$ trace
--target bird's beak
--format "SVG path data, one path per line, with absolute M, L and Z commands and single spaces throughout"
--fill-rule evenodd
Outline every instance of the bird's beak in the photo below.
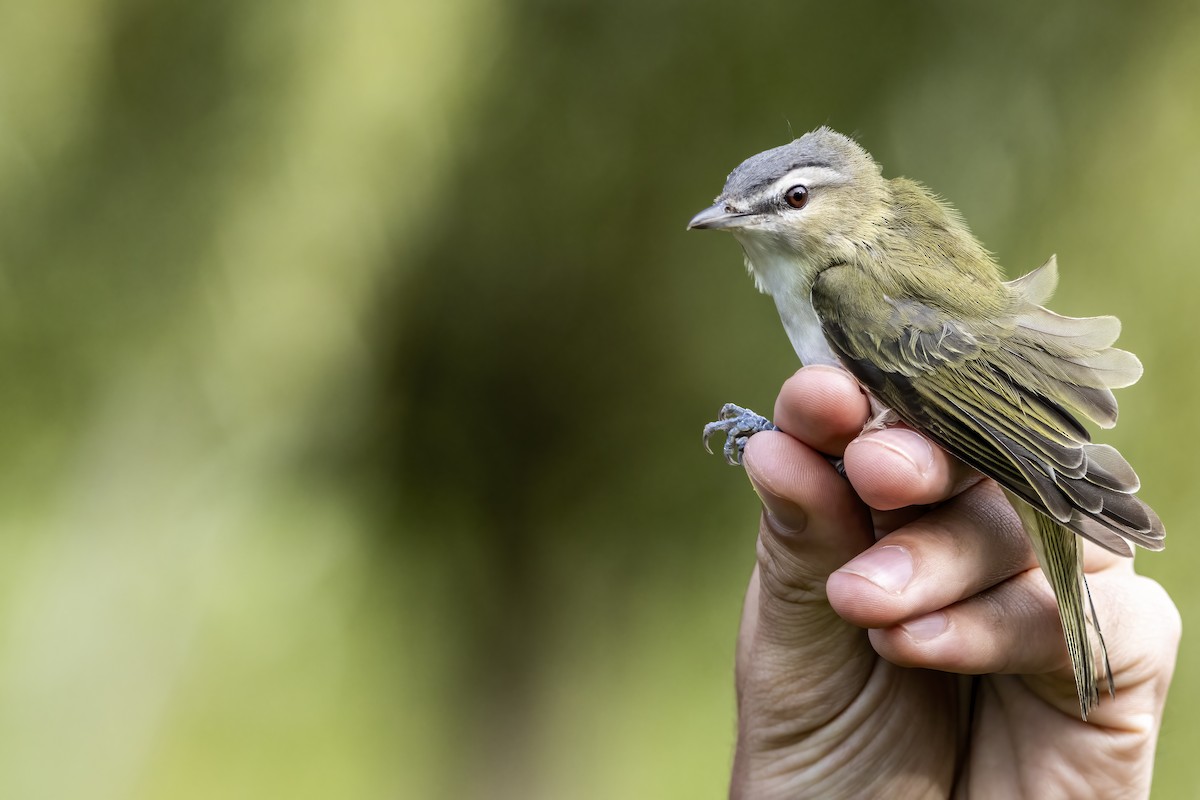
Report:
M 712 206 L 700 212 L 693 217 L 687 226 L 687 230 L 698 229 L 711 229 L 716 230 L 736 227 L 746 224 L 750 215 L 736 211 L 725 203 L 719 201 Z

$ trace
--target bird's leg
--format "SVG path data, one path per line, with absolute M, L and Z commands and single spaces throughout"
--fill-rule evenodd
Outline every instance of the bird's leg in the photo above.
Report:
M 746 444 L 750 436 L 761 431 L 776 430 L 776 426 L 768 419 L 754 412 L 731 403 L 727 403 L 722 407 L 717 420 L 704 426 L 703 440 L 706 451 L 712 453 L 709 443 L 710 438 L 721 431 L 725 434 L 726 438 L 723 450 L 726 462 L 731 465 L 740 465 Z

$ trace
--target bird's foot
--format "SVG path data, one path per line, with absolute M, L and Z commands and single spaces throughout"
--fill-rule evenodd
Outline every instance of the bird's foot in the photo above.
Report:
M 746 444 L 750 436 L 761 431 L 776 430 L 776 426 L 768 419 L 754 412 L 731 403 L 727 403 L 722 407 L 717 420 L 704 426 L 703 440 L 706 451 L 712 453 L 709 443 L 710 438 L 718 433 L 724 433 L 726 437 L 723 451 L 726 462 L 731 465 L 740 465 Z

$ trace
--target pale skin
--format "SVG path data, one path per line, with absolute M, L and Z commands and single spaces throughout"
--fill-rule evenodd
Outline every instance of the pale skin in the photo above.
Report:
M 1117 681 L 1116 699 L 1106 696 L 1083 723 L 1055 601 L 1016 517 L 999 488 L 905 427 L 861 432 L 871 409 L 852 377 L 834 367 L 805 367 L 784 384 L 773 417 L 780 430 L 753 435 L 744 453 L 746 471 L 764 506 L 758 542 L 758 561 L 746 596 L 737 654 L 738 738 L 731 788 L 733 798 L 949 798 L 1129 798 L 1149 796 L 1154 752 L 1181 631 L 1178 610 L 1159 584 L 1134 572 L 1133 562 L 1087 544 L 1085 568 Z M 847 480 L 821 454 L 844 455 Z

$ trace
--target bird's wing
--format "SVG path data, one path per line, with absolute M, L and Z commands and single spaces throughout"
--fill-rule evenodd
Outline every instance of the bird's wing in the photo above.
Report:
M 1140 484 L 1132 468 L 1113 447 L 1093 443 L 1078 417 L 1084 416 L 1107 428 L 1116 421 L 1116 403 L 1109 388 L 1129 385 L 1140 376 L 1141 366 L 1131 354 L 1110 347 L 1120 329 L 1114 317 L 1079 319 L 1057 316 L 1029 300 L 1043 300 L 1054 286 L 1053 261 L 1037 273 L 1009 284 L 1019 310 L 1004 322 L 965 321 L 927 300 L 889 298 L 857 267 L 841 264 L 822 271 L 813 285 L 812 301 L 828 341 L 847 367 L 878 399 L 950 452 L 1073 531 L 1120 555 L 1131 555 L 1127 542 L 1161 550 L 1164 528 L 1154 511 L 1134 495 Z

